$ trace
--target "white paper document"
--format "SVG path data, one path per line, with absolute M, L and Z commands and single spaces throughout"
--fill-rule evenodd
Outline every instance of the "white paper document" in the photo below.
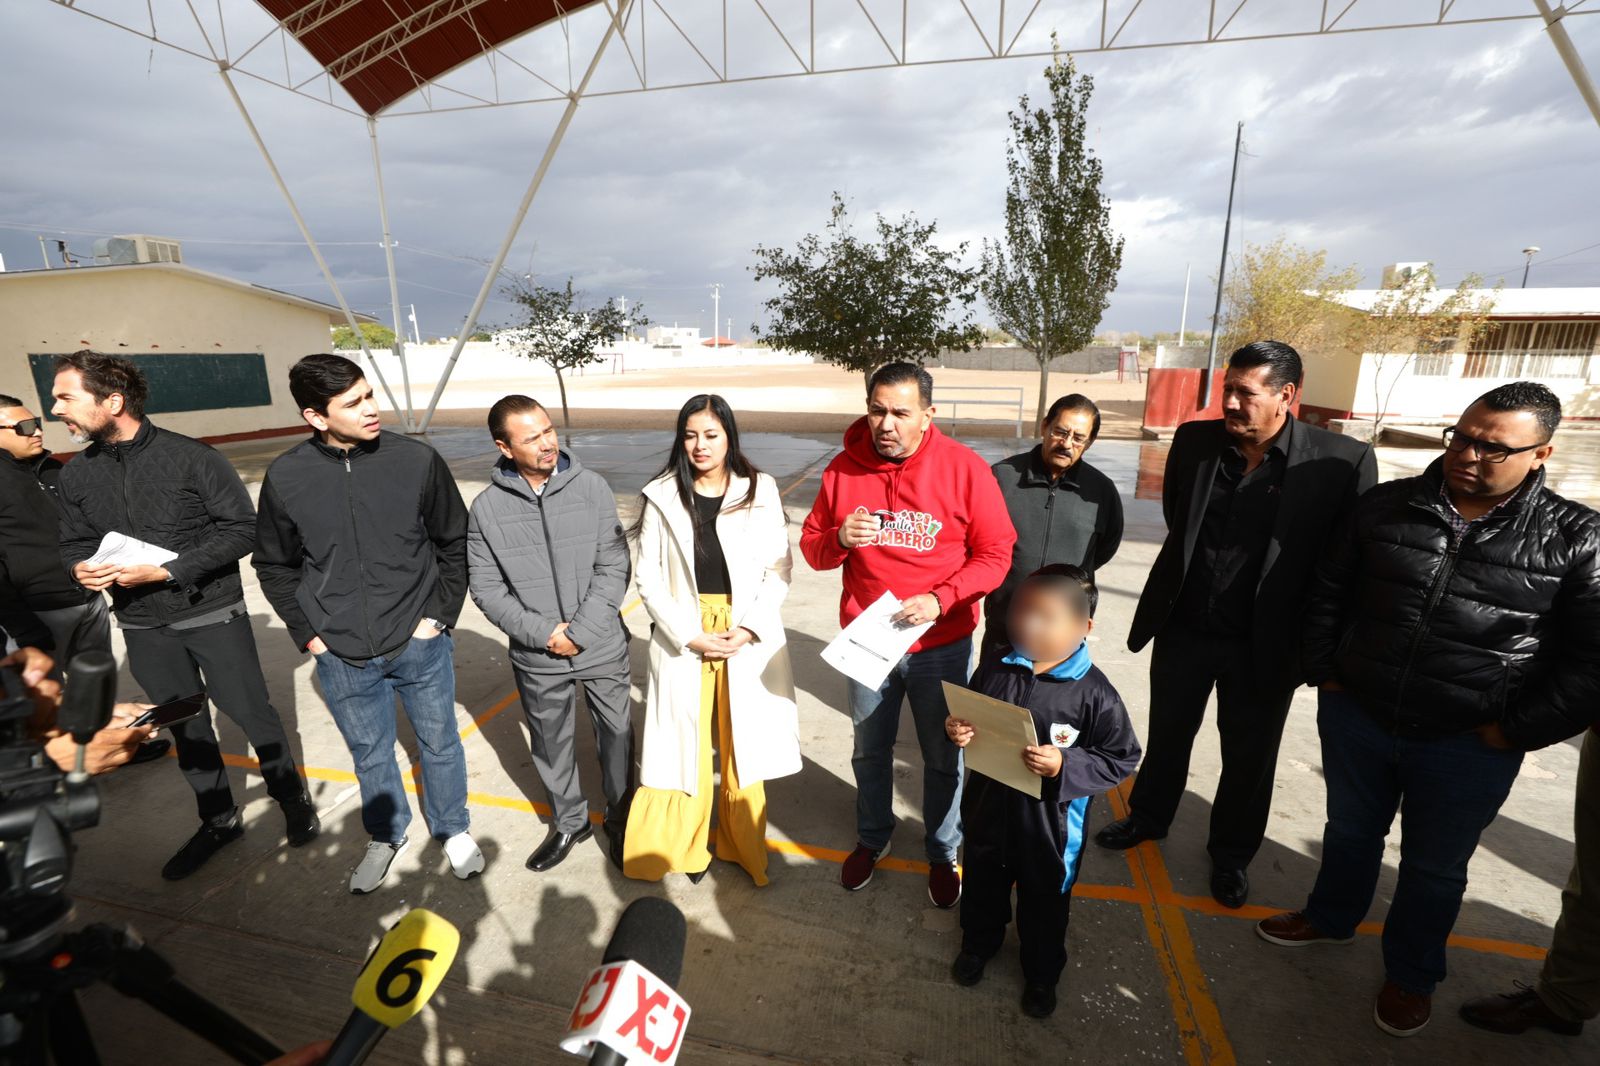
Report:
M 105 534 L 95 554 L 84 561 L 91 565 L 113 564 L 125 567 L 139 565 L 161 566 L 178 557 L 178 553 L 128 536 L 119 532 L 113 531 Z
M 835 669 L 870 689 L 878 689 L 891 670 L 921 636 L 934 624 L 930 621 L 916 626 L 901 626 L 890 621 L 901 609 L 901 602 L 887 592 L 852 621 L 822 651 L 821 658 Z
M 974 727 L 974 736 L 962 753 L 967 767 L 1037 799 L 1042 796 L 1042 779 L 1028 770 L 1022 758 L 1023 747 L 1038 745 L 1032 716 L 1026 709 L 973 691 L 947 681 L 942 683 L 950 716 L 966 721 Z

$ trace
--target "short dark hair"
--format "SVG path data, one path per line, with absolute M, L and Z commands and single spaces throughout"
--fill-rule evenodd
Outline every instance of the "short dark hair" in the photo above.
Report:
M 0 408 L 15 407 L 25 407 L 26 405 L 19 399 L 7 394 L 0 394 Z
M 1087 411 L 1092 413 L 1092 422 L 1091 439 L 1096 438 L 1101 429 L 1102 421 L 1101 413 L 1097 405 L 1085 395 L 1073 393 L 1058 398 L 1051 404 L 1043 420 L 1045 424 L 1052 422 L 1063 412 L 1076 411 Z
M 80 374 L 85 388 L 96 400 L 101 402 L 115 394 L 122 394 L 125 413 L 134 418 L 142 418 L 148 396 L 148 384 L 145 375 L 132 360 L 122 356 L 86 350 L 58 357 L 54 364 L 54 372 L 58 374 L 67 370 L 75 370 Z
M 914 381 L 917 385 L 921 405 L 924 409 L 933 405 L 933 379 L 925 368 L 913 363 L 901 361 L 883 364 L 868 377 L 866 390 L 868 399 L 879 386 L 895 386 Z
M 1064 597 L 1073 611 L 1081 617 L 1092 619 L 1098 606 L 1098 590 L 1090 573 L 1081 567 L 1072 564 L 1056 563 L 1041 567 L 1031 573 L 1024 581 L 1024 585 L 1050 590 Z
M 1299 353 L 1290 345 L 1274 340 L 1254 341 L 1235 350 L 1229 358 L 1229 368 L 1248 369 L 1268 366 L 1267 384 L 1275 390 L 1291 384 L 1298 387 L 1303 382 L 1303 365 Z
M 506 423 L 511 416 L 545 409 L 543 405 L 534 398 L 521 394 L 509 394 L 497 401 L 488 411 L 487 424 L 493 440 L 510 443 L 506 435 Z
M 1479 397 L 1474 403 L 1482 404 L 1492 410 L 1500 412 L 1515 411 L 1526 411 L 1534 414 L 1544 434 L 1544 441 L 1549 442 L 1559 425 L 1562 417 L 1562 403 L 1555 393 L 1543 384 L 1529 381 L 1515 381 L 1497 386 Z
M 352 388 L 358 382 L 366 379 L 359 365 L 348 358 L 330 353 L 313 353 L 303 357 L 290 368 L 289 375 L 290 392 L 300 410 L 310 409 L 324 415 L 332 398 Z

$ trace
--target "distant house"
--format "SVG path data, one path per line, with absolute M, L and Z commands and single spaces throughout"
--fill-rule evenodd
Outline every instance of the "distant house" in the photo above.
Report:
M 1479 291 L 1477 295 L 1495 299 L 1486 329 L 1469 345 L 1434 353 L 1356 353 L 1348 349 L 1308 347 L 1301 413 L 1308 421 L 1323 422 L 1338 419 L 1371 419 L 1381 411 L 1384 422 L 1448 423 L 1481 394 L 1500 383 L 1531 378 L 1547 385 L 1561 398 L 1568 419 L 1600 422 L 1600 288 L 1529 288 Z M 1383 290 L 1352 290 L 1339 299 L 1348 314 L 1369 310 Z
M 215 442 L 305 431 L 305 427 L 287 388 L 287 368 L 303 354 L 331 351 L 330 326 L 346 322 L 338 307 L 198 269 L 169 260 L 0 273 L 0 392 L 17 396 L 47 418 L 46 446 L 56 451 L 78 449 L 59 422 L 48 418 L 51 365 L 57 355 L 88 349 L 131 356 L 151 380 L 149 411 L 158 425 Z

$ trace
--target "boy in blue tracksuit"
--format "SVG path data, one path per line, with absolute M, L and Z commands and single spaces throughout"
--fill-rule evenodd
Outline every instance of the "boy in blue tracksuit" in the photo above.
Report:
M 975 691 L 1028 709 L 1040 743 L 1017 752 L 1027 769 L 1042 778 L 1042 798 L 1036 799 L 975 771 L 969 775 L 961 809 L 965 831 L 964 889 L 961 904 L 962 947 L 952 966 L 952 977 L 963 986 L 974 985 L 1004 940 L 1013 885 L 1017 896 L 1017 923 L 1025 982 L 1021 1005 L 1027 1015 L 1043 1018 L 1054 1012 L 1057 986 L 1067 958 L 1065 941 L 1072 889 L 1078 874 L 1091 798 L 1114 787 L 1136 768 L 1141 751 L 1120 696 L 1105 675 L 1091 663 L 1086 641 L 1098 595 L 1089 575 L 1079 567 L 1056 563 L 1036 571 L 1016 589 L 1008 614 L 1008 630 L 1014 645 L 998 649 L 982 662 L 968 684 Z M 976 735 L 972 724 L 952 717 L 945 722 L 948 736 L 962 748 Z

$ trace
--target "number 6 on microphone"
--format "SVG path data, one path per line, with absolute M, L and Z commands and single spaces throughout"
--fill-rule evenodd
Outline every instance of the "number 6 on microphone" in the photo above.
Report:
M 459 947 L 460 933 L 450 922 L 430 911 L 418 908 L 409 912 L 385 934 L 360 972 L 352 992 L 353 1009 L 325 1061 L 330 1066 L 352 1066 L 365 1060 L 384 1033 L 417 1015 L 431 997 L 450 968 Z

